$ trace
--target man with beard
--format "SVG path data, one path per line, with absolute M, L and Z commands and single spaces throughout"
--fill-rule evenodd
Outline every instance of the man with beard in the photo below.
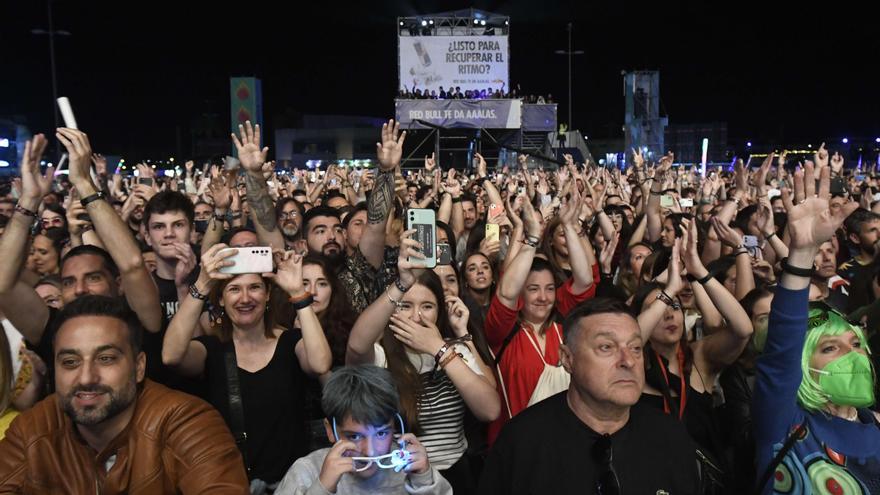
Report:
M 847 281 L 851 283 L 859 272 L 870 271 L 870 266 L 874 260 L 876 245 L 880 239 L 880 215 L 860 207 L 847 217 L 844 224 L 848 240 L 853 244 L 857 251 L 856 255 L 838 267 L 838 274 Z
M 837 274 L 849 283 L 849 292 L 850 296 L 847 303 L 847 314 L 871 303 L 876 299 L 872 283 L 877 265 L 874 258 L 877 253 L 877 245 L 880 240 L 880 215 L 860 207 L 849 215 L 844 222 L 844 226 L 848 239 L 857 250 L 857 254 L 838 267 Z
M 308 252 L 330 257 L 338 271 L 337 275 L 346 291 L 355 313 L 363 311 L 380 293 L 380 270 L 385 254 L 385 227 L 394 203 L 394 189 L 395 171 L 399 168 L 406 131 L 400 132 L 398 124 L 391 120 L 382 127 L 382 140 L 377 145 L 379 169 L 368 203 L 368 221 L 356 251 L 352 256 L 347 256 L 343 248 L 344 236 L 339 212 L 332 208 L 312 207 L 303 217 L 301 233 L 305 236 Z M 284 249 L 286 244 L 278 224 L 278 218 L 270 196 L 264 166 L 267 160 L 268 147 L 261 148 L 260 127 L 247 122 L 239 127 L 239 135 L 232 135 L 245 176 L 248 201 L 260 243 L 278 249 Z
M 303 222 L 304 209 L 298 201 L 292 198 L 281 198 L 276 205 L 276 209 L 277 221 L 281 231 L 286 249 L 297 249 L 297 244 L 302 238 L 300 232 Z
M 146 358 L 141 349 L 141 326 L 137 316 L 117 298 L 87 295 L 66 306 L 59 317 L 54 349 L 56 392 L 20 416 L 13 422 L 0 446 L 0 492 L 29 493 L 168 493 L 248 493 L 248 482 L 241 456 L 219 412 L 200 399 L 175 391 L 145 379 Z

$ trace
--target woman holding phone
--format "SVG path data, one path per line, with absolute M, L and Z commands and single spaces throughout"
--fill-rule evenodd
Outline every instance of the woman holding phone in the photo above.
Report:
M 224 250 L 226 245 L 217 243 L 202 256 L 200 275 L 167 328 L 162 353 L 163 362 L 185 376 L 205 378 L 208 388 L 208 401 L 219 410 L 237 438 L 246 438 L 240 445 L 252 484 L 264 482 L 270 486 L 280 481 L 293 461 L 309 452 L 302 403 L 299 399 L 305 386 L 307 374 L 315 376 L 328 372 L 331 365 L 331 352 L 313 307 L 314 297 L 303 288 L 302 256 L 289 252 L 275 252 L 276 273 L 247 273 L 234 275 L 220 270 L 235 265 L 229 258 L 238 253 L 237 249 Z M 269 299 L 273 285 L 283 291 L 296 310 L 301 329 L 288 329 L 275 320 L 275 301 Z M 193 338 L 204 304 L 209 301 L 220 314 L 212 320 L 213 334 Z M 242 422 L 230 400 L 230 382 L 239 384 Z M 234 365 L 234 376 L 227 372 Z

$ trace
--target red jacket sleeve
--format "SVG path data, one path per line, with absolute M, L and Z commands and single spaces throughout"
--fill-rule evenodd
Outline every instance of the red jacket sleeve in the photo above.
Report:
M 517 298 L 516 308 L 509 308 L 500 301 L 496 293 L 492 298 L 488 312 L 485 320 L 484 329 L 488 343 L 492 351 L 497 354 L 504 340 L 516 323 L 518 312 L 523 308 L 523 303 L 521 298 Z
M 575 307 L 579 304 L 595 296 L 597 285 L 595 281 L 599 279 L 599 269 L 598 264 L 593 264 L 592 267 L 594 283 L 585 291 L 580 294 L 572 294 L 573 279 L 569 278 L 564 284 L 557 289 L 556 298 L 556 306 L 561 315 L 565 316 Z

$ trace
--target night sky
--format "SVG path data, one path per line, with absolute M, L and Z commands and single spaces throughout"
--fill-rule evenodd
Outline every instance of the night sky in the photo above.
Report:
M 621 70 L 660 69 L 662 108 L 673 124 L 728 121 L 730 141 L 751 139 L 757 146 L 859 136 L 870 140 L 879 135 L 878 60 L 880 53 L 880 25 L 876 10 L 853 6 L 851 12 L 833 12 L 829 7 L 768 10 L 771 2 L 756 4 L 721 2 L 658 2 L 644 7 L 622 1 L 561 3 L 516 1 L 440 2 L 435 1 L 291 2 L 240 1 L 239 6 L 222 2 L 102 2 L 58 0 L 54 3 L 55 28 L 70 31 L 72 36 L 56 40 L 59 93 L 71 97 L 80 127 L 90 134 L 95 150 L 134 157 L 188 155 L 190 124 L 202 114 L 219 114 L 228 126 L 228 76 L 253 74 L 263 80 L 265 121 L 270 131 L 300 113 L 391 117 L 397 84 L 396 17 L 474 7 L 511 16 L 511 81 L 528 93 L 552 93 L 560 104 L 560 121 L 565 119 L 567 85 L 566 58 L 552 52 L 566 48 L 566 22 L 574 22 L 575 47 L 588 53 L 575 59 L 574 126 L 595 138 L 620 136 L 623 113 Z M 48 27 L 44 0 L 8 1 L 1 2 L 0 41 L 4 49 L 0 117 L 23 119 L 34 131 L 51 131 L 52 103 L 47 37 L 31 35 L 30 29 Z M 829 6 L 843 8 L 844 1 Z

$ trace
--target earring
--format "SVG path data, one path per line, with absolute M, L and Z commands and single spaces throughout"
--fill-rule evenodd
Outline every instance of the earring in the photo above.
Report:
M 222 306 L 215 320 L 215 324 L 218 326 L 222 324 L 222 319 L 224 315 L 225 317 L 225 310 Z

